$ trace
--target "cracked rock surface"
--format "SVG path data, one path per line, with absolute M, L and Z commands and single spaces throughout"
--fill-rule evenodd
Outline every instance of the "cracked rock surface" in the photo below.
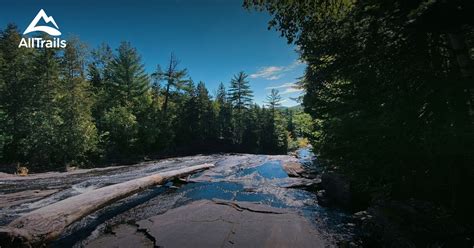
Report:
M 110 205 L 71 225 L 53 246 L 58 247 L 217 247 L 337 247 L 339 240 L 350 239 L 352 229 L 346 226 L 346 215 L 336 210 L 325 209 L 317 204 L 316 194 L 304 188 L 314 183 L 317 179 L 304 176 L 296 158 L 283 155 L 220 154 L 207 156 L 193 156 L 166 160 L 137 166 L 132 169 L 124 168 L 112 176 L 107 175 L 100 178 L 100 186 L 106 181 L 117 180 L 155 172 L 159 170 L 169 170 L 206 162 L 216 164 L 213 168 L 169 182 L 165 185 L 148 189 Z M 83 186 L 97 187 L 97 184 L 91 183 Z
M 319 234 L 309 223 L 306 219 L 292 212 L 259 204 L 244 202 L 235 202 L 200 200 L 168 211 L 162 214 L 137 222 L 139 229 L 145 229 L 155 240 L 156 246 L 163 247 L 324 247 L 324 243 Z

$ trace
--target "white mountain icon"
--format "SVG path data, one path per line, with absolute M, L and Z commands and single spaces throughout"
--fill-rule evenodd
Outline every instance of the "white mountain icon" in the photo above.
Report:
M 48 34 L 54 36 L 58 36 L 62 33 L 58 30 L 59 28 L 55 21 L 53 17 L 51 16 L 48 17 L 44 10 L 42 8 L 24 32 L 23 34 L 26 34 L 31 32 L 40 31 L 48 33 Z M 46 26 L 36 26 L 42 17 L 45 23 L 49 23 L 51 22 L 56 28 L 56 29 L 52 27 Z

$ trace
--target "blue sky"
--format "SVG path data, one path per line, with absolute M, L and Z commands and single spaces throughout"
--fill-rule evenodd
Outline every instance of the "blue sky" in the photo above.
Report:
M 58 25 L 64 39 L 71 35 L 77 36 L 92 49 L 104 41 L 115 49 L 121 41 L 130 41 L 138 50 L 149 74 L 155 69 L 157 64 L 165 65 L 172 51 L 181 61 L 181 67 L 187 68 L 192 79 L 197 82 L 204 81 L 212 94 L 221 81 L 227 86 L 232 76 L 240 71 L 245 71 L 248 75 L 257 103 L 262 104 L 271 88 L 277 88 L 284 98 L 283 106 L 292 106 L 298 104 L 288 98 L 298 96 L 302 91 L 293 87 L 298 78 L 303 75 L 304 65 L 298 62 L 298 56 L 294 45 L 288 45 L 285 38 L 280 37 L 278 31 L 266 29 L 270 16 L 266 13 L 246 10 L 241 7 L 242 0 L 135 0 L 131 1 L 119 0 L 114 1 L 82 0 L 2 0 L 0 12 L 0 22 L 2 30 L 10 22 L 16 23 L 22 33 L 40 9 L 44 9 L 47 15 L 53 17 Z

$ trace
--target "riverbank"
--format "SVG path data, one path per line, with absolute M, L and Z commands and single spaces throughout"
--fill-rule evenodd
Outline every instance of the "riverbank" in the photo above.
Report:
M 194 209 L 194 202 L 206 201 L 210 202 L 219 201 L 232 202 L 238 205 L 247 204 L 264 208 L 278 209 L 289 214 L 291 222 L 311 233 L 318 233 L 315 238 L 330 246 L 337 246 L 340 242 L 350 240 L 352 229 L 350 217 L 343 212 L 322 207 L 318 205 L 316 194 L 305 189 L 318 181 L 314 178 L 302 177 L 304 168 L 296 157 L 283 155 L 220 154 L 216 155 L 202 155 L 152 161 L 125 167 L 104 168 L 100 170 L 88 170 L 72 173 L 48 173 L 33 175 L 24 178 L 10 177 L 4 180 L 0 179 L 0 186 L 4 195 L 19 194 L 30 192 L 32 196 L 22 197 L 22 201 L 12 202 L 0 212 L 4 226 L 21 215 L 82 193 L 92 191 L 99 188 L 131 180 L 160 172 L 183 168 L 202 163 L 214 163 L 215 167 L 188 177 L 168 182 L 164 186 L 150 188 L 104 207 L 69 226 L 52 245 L 57 247 L 72 246 L 90 246 L 111 236 L 119 240 L 134 237 L 140 240 L 144 237 L 150 242 L 149 234 L 144 234 L 138 223 L 163 215 L 174 209 L 187 206 Z M 271 225 L 290 234 L 289 226 Z M 242 212 L 233 207 L 233 211 Z

